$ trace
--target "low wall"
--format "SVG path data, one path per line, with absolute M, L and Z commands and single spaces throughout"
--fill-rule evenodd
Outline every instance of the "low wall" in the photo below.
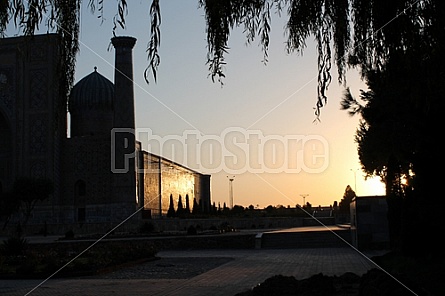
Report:
M 64 236 L 68 231 L 72 231 L 75 236 L 91 234 L 104 234 L 116 228 L 113 233 L 120 234 L 139 233 L 142 225 L 149 226 L 149 228 L 156 232 L 178 232 L 185 231 L 191 226 L 195 227 L 198 231 L 232 228 L 240 230 L 245 229 L 276 229 L 320 225 L 321 222 L 326 225 L 331 225 L 335 224 L 335 219 L 331 217 L 327 218 L 317 218 L 318 221 L 309 218 L 295 217 L 259 217 L 237 218 L 233 217 L 227 218 L 186 219 L 176 218 L 142 219 L 138 217 L 134 217 L 117 227 L 118 223 L 103 222 L 105 223 L 86 223 L 64 224 L 28 225 L 25 230 L 28 235 L 43 234 Z M 6 230 L 0 231 L 0 235 L 6 236 L 15 232 L 17 226 L 11 223 Z
M 142 224 L 149 224 L 153 231 L 160 232 L 178 232 L 187 230 L 191 226 L 195 227 L 198 231 L 229 228 L 240 229 L 262 229 L 298 227 L 303 226 L 303 218 L 297 217 L 253 217 L 251 218 L 219 218 L 197 219 L 164 218 L 158 219 L 141 219 L 133 218 L 127 221 L 115 229 L 114 233 L 138 233 Z M 104 234 L 115 228 L 119 224 L 107 223 L 78 223 L 74 224 L 57 224 L 35 225 L 28 225 L 25 232 L 29 235 L 33 234 L 64 235 L 67 231 L 72 231 L 76 236 L 90 234 Z M 0 231 L 0 235 L 10 235 L 16 231 L 16 225 L 10 224 L 5 230 Z
M 188 229 L 188 227 L 192 226 L 198 229 L 204 230 L 215 229 L 222 229 L 226 227 L 232 227 L 236 229 L 259 229 L 282 228 L 298 227 L 303 226 L 303 218 L 287 217 L 278 218 L 276 217 L 256 217 L 254 218 L 220 218 L 198 219 L 190 219 L 168 218 L 148 220 L 144 220 L 144 222 L 151 223 L 157 231 L 183 231 Z

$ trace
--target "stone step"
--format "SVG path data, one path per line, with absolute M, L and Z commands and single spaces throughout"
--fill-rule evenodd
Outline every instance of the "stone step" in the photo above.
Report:
M 351 234 L 349 229 L 345 229 L 343 230 L 338 230 L 328 231 L 330 230 L 312 231 L 278 232 L 269 232 L 261 234 L 261 248 L 269 249 L 288 248 L 307 248 L 340 247 L 346 247 L 347 243 L 345 242 L 351 243 Z

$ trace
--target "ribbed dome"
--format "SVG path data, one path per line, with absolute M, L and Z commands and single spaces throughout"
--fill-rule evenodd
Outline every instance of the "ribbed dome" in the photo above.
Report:
M 113 110 L 114 86 L 112 82 L 97 72 L 97 68 L 95 67 L 93 72 L 82 79 L 78 83 L 73 86 L 69 101 L 69 111 L 72 113 L 78 111 L 80 112 L 84 110 L 94 110 L 109 111 Z

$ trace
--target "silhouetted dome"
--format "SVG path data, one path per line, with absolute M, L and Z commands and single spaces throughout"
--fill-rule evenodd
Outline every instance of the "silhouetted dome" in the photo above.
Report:
M 69 103 L 69 111 L 72 113 L 81 112 L 84 110 L 113 111 L 114 86 L 113 83 L 109 80 L 97 72 L 97 68 L 95 67 L 93 72 L 82 79 L 78 83 L 73 86 L 70 96 Z
M 96 66 L 93 72 L 82 79 L 73 87 L 69 100 L 69 109 L 71 116 L 71 137 L 98 135 L 110 135 L 110 132 L 113 127 L 114 114 L 113 110 L 114 100 L 114 86 L 112 82 L 97 72 Z

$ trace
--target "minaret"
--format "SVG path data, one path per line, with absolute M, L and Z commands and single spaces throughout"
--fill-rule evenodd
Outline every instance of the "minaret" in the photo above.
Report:
M 133 63 L 132 50 L 136 42 L 136 39 L 132 37 L 113 37 L 111 40 L 115 50 L 115 78 L 114 82 L 115 86 L 114 117 L 114 128 L 128 128 L 135 129 L 134 95 L 133 78 Z
M 130 205 L 136 205 L 136 150 L 134 96 L 133 77 L 133 63 L 132 50 L 137 40 L 132 37 L 113 37 L 111 41 L 115 49 L 115 66 L 114 89 L 114 127 L 111 134 L 112 146 L 112 165 L 111 169 L 114 177 L 114 202 L 123 203 L 121 208 L 122 213 L 113 213 L 122 217 L 127 216 L 133 212 L 135 208 Z

